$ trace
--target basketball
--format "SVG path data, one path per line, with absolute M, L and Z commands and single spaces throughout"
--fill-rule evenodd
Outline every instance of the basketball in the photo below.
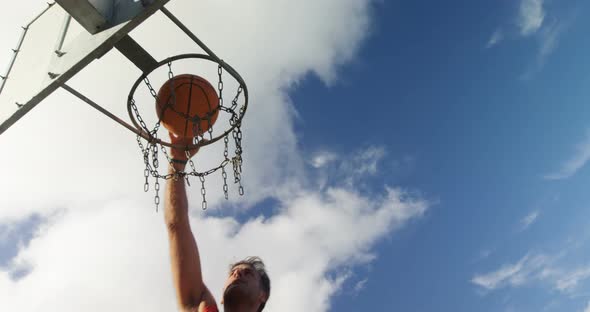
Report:
M 199 136 L 210 129 L 217 119 L 219 111 L 219 99 L 215 89 L 208 81 L 201 77 L 195 75 L 183 74 L 174 77 L 164 83 L 159 90 L 156 103 L 156 111 L 161 124 L 171 132 L 181 137 L 192 137 Z

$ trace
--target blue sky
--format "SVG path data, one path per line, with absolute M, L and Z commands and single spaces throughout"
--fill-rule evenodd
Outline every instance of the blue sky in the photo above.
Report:
M 588 39 L 590 4 L 583 0 L 419 1 L 302 1 L 296 5 L 262 0 L 240 5 L 204 1 L 203 7 L 231 14 L 248 12 L 254 19 L 232 19 L 236 24 L 218 25 L 217 14 L 192 20 L 193 2 L 178 0 L 168 6 L 193 29 L 219 26 L 199 35 L 244 74 L 253 96 L 245 126 L 245 196 L 225 202 L 215 185 L 208 189 L 211 210 L 201 213 L 198 187 L 190 192 L 194 205 L 191 216 L 200 246 L 207 283 L 218 297 L 227 263 L 248 254 L 260 254 L 267 263 L 275 286 L 268 311 L 490 311 L 590 311 L 590 229 L 589 225 L 590 143 L 590 68 Z M 37 303 L 50 311 L 76 311 L 92 303 L 97 309 L 158 311 L 174 308 L 168 272 L 166 242 L 159 214 L 153 212 L 151 195 L 142 194 L 141 160 L 133 136 L 59 93 L 20 122 L 22 126 L 0 135 L 0 144 L 19 147 L 21 153 L 0 154 L 0 165 L 8 178 L 0 183 L 5 193 L 0 202 L 0 308 L 4 292 L 9 310 L 34 311 Z M 108 93 L 94 85 L 114 65 L 123 79 L 135 79 L 136 75 L 120 57 L 108 54 L 72 83 L 96 100 L 115 103 L 127 95 L 127 85 L 112 86 Z M 133 34 L 157 56 L 170 55 L 151 35 L 164 29 L 159 19 L 144 33 Z M 56 136 L 74 142 L 57 149 L 51 143 Z M 73 125 L 52 122 L 71 112 Z M 37 158 L 38 149 L 23 143 L 34 138 L 45 155 Z M 1 32 L 9 47 L 16 40 Z M 170 37 L 178 51 L 186 45 Z M 65 305 L 63 297 L 82 298 Z M 92 141 L 80 151 L 75 145 Z M 227 36 L 237 28 L 242 36 Z M 84 173 L 71 175 L 72 166 Z M 121 293 L 115 298 L 109 288 Z
M 573 289 L 559 292 L 552 281 L 537 278 L 542 269 L 552 268 L 566 272 L 588 267 L 588 209 L 590 172 L 585 164 L 590 157 L 588 89 L 590 63 L 586 60 L 590 47 L 586 38 L 590 23 L 585 17 L 589 8 L 585 1 L 456 1 L 450 2 L 389 1 L 375 4 L 373 32 L 354 61 L 341 70 L 341 81 L 327 89 L 311 75 L 294 90 L 294 101 L 302 116 L 303 149 L 312 150 L 328 146 L 340 154 L 373 144 L 387 146 L 387 156 L 374 187 L 384 183 L 415 189 L 436 202 L 426 216 L 396 237 L 383 239 L 377 248 L 379 258 L 359 274 L 369 277 L 364 289 L 353 296 L 344 291 L 336 300 L 333 311 L 385 310 L 390 311 L 583 311 L 590 299 L 587 276 Z M 501 283 L 492 290 L 472 282 L 474 278 L 515 264 L 528 255 L 554 258 L 524 277 L 521 284 L 513 286 Z M 521 2 L 538 2 L 542 9 L 543 21 L 530 35 L 520 34 L 519 26 Z M 544 33 L 559 30 L 551 52 L 543 56 Z M 563 166 L 576 157 L 585 159 L 576 170 L 560 175 Z M 495 32 L 502 32 L 504 39 L 492 45 L 488 43 Z M 528 261 L 521 270 L 534 265 Z

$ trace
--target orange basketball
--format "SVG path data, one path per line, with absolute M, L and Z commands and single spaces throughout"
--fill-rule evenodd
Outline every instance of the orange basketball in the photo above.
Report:
M 219 99 L 215 89 L 208 81 L 201 77 L 194 75 L 184 74 L 173 77 L 163 84 L 159 90 L 156 105 L 157 114 L 162 123 L 170 132 L 182 137 L 192 137 L 203 134 L 214 124 L 217 119 L 219 111 Z

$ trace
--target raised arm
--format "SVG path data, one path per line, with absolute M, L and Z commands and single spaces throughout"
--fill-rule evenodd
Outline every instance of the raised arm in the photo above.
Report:
M 198 248 L 189 223 L 188 204 L 184 178 L 179 178 L 176 180 L 172 179 L 168 180 L 165 191 L 165 220 L 168 232 L 172 271 L 174 285 L 176 289 L 178 302 L 183 311 L 197 311 L 197 309 L 205 297 L 211 297 L 203 282 Z M 184 151 L 171 149 L 170 156 L 174 159 L 186 161 L 187 157 Z M 176 170 L 184 170 L 185 164 L 175 163 L 169 167 L 169 172 L 172 173 Z M 172 137 L 173 143 L 181 143 L 180 139 Z M 197 153 L 194 150 L 191 154 Z

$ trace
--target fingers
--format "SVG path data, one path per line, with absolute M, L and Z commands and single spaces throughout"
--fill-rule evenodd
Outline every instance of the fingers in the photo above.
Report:
M 186 141 L 186 138 L 185 138 L 178 136 L 172 132 L 169 132 L 170 140 L 172 144 L 181 144 L 186 143 L 183 141 Z
M 193 144 L 193 138 L 191 137 L 182 137 L 175 134 L 169 131 L 170 141 L 171 144 L 184 145 L 188 146 Z M 208 139 L 202 138 L 199 142 L 205 143 L 209 141 Z M 193 147 L 191 150 L 194 149 Z
M 170 143 L 172 144 L 179 145 L 191 145 L 192 143 L 192 138 L 188 137 L 184 137 L 178 136 L 175 134 L 171 132 L 169 132 L 170 139 Z
M 181 159 L 185 159 L 190 158 L 198 152 L 199 148 L 197 147 L 187 148 L 193 144 L 193 138 L 189 137 L 184 137 L 178 136 L 170 131 L 169 133 L 170 139 L 170 143 L 177 146 L 184 146 L 182 147 L 171 147 L 171 154 L 173 158 Z

